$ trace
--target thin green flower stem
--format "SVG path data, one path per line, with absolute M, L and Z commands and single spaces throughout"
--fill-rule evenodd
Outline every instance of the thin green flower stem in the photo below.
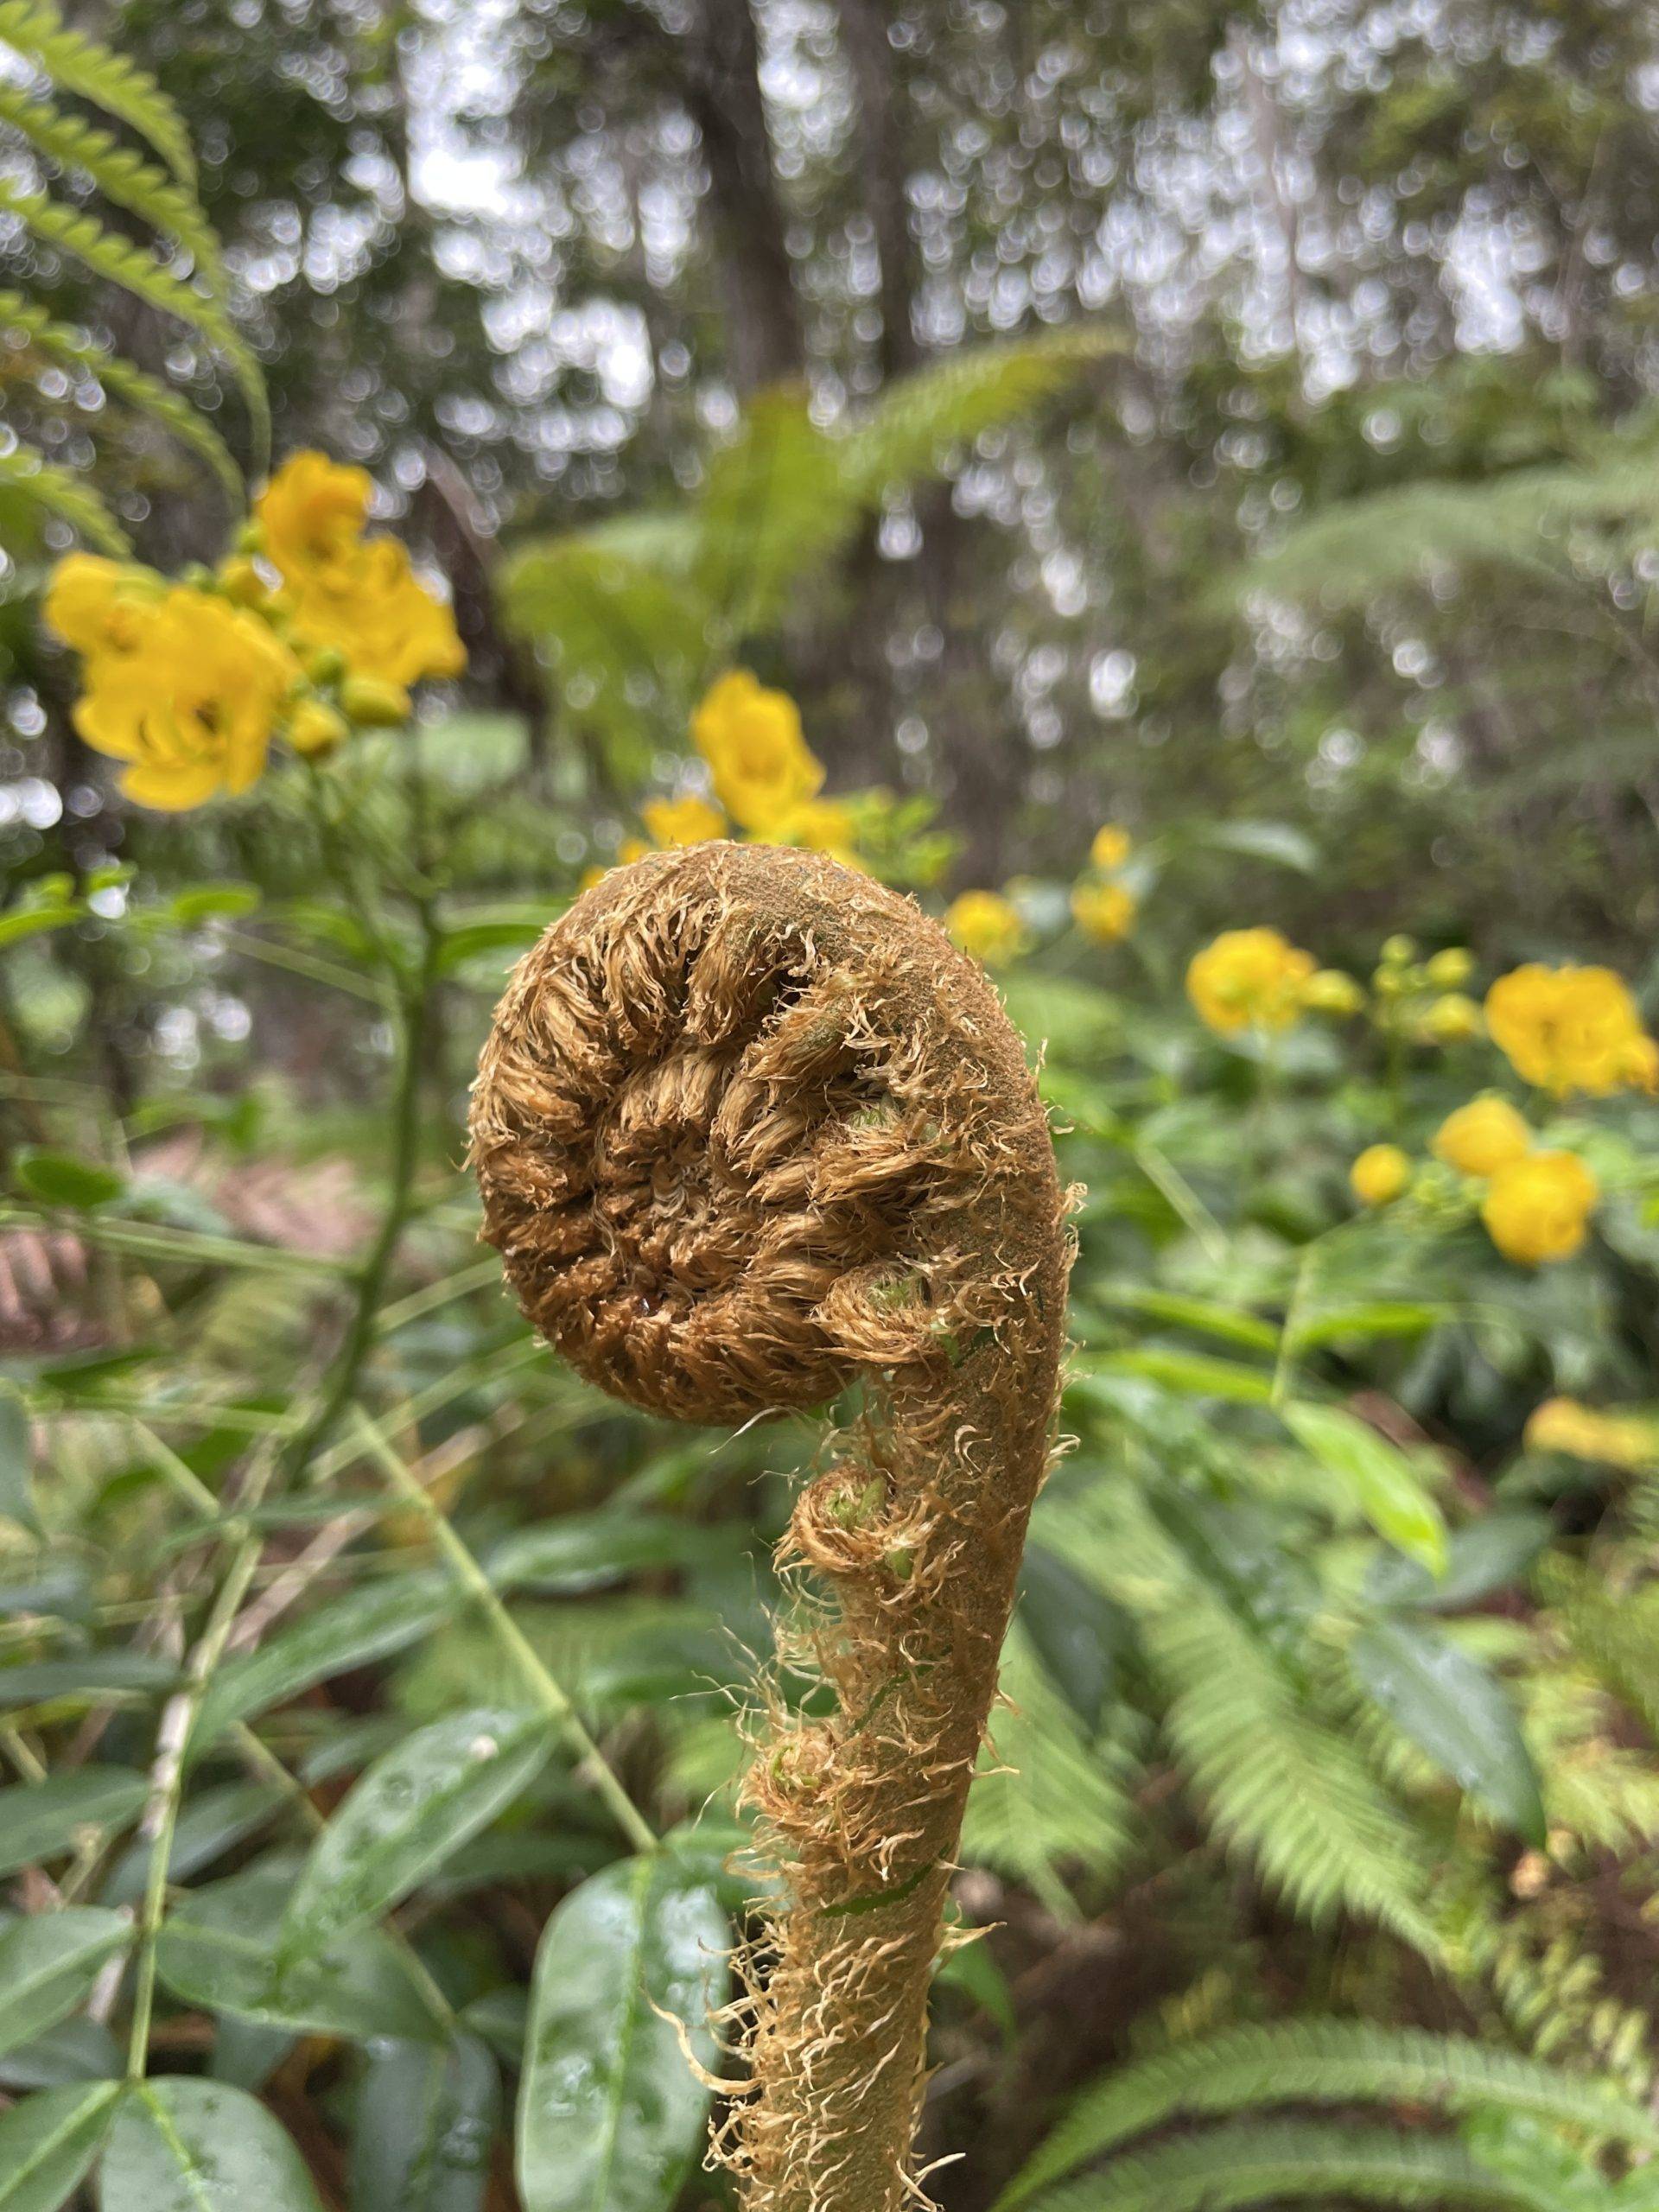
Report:
M 477 1560 L 457 1535 L 444 1513 L 409 1469 L 379 1427 L 360 1407 L 353 1408 L 353 1420 L 364 1446 L 403 1497 L 430 1522 L 435 1540 L 457 1580 L 477 1605 L 493 1637 L 519 1671 L 537 1702 L 579 1755 L 592 1787 L 635 1851 L 651 1852 L 659 1848 L 659 1839 L 632 1802 L 580 1718 L 570 1698 L 523 1634 Z
M 156 1945 L 165 1910 L 168 1874 L 182 1792 L 185 1751 L 200 1704 L 225 1651 L 226 1641 L 261 1558 L 265 1537 L 261 1530 L 243 1537 L 219 1588 L 204 1629 L 188 1661 L 184 1686 L 166 1702 L 160 1725 L 149 1796 L 138 1833 L 151 1847 L 138 1924 L 133 2006 L 128 2051 L 128 2079 L 143 2080 L 146 2069 L 156 1978 Z M 254 1461 L 237 1504 L 245 1512 L 257 1507 L 279 1467 L 278 1455 L 268 1449 Z
M 50 1211 L 0 1205 L 0 1230 L 51 1231 L 71 1225 L 76 1236 L 88 1244 L 160 1262 L 245 1268 L 257 1271 L 349 1275 L 353 1263 L 333 1256 L 298 1252 L 280 1247 L 103 1217 L 95 1211 Z
M 385 986 L 321 957 L 268 942 L 236 931 L 225 931 L 219 939 L 227 950 L 309 980 L 332 987 L 387 1010 L 393 1002 Z
M 466 1295 L 472 1291 L 500 1281 L 499 1259 L 493 1257 L 476 1262 L 380 1309 L 376 1323 L 377 1333 L 385 1335 Z
M 39 1783 L 47 1778 L 48 1769 L 28 1745 L 20 1730 L 11 1725 L 0 1729 L 0 1740 L 24 1782 L 31 1785 Z
M 1281 1325 L 1268 1402 L 1276 1408 L 1290 1396 L 1294 1383 L 1303 1309 L 1313 1289 L 1322 1253 L 1322 1240 L 1315 1236 L 1302 1248 Z
M 501 1380 L 541 1357 L 541 1348 L 531 1339 L 510 1344 L 493 1362 L 480 1365 L 469 1363 L 457 1372 L 443 1377 L 387 1411 L 386 1421 L 399 1426 L 418 1422 L 469 1391 Z M 361 1457 L 361 1448 L 356 1440 L 348 1436 L 319 1454 L 312 1464 L 308 1488 L 318 1486 L 349 1467 Z
M 302 1783 L 246 1722 L 236 1724 L 232 1735 L 249 1769 L 280 1789 L 313 1834 L 321 1834 L 328 1823 Z M 380 1923 L 404 1955 L 423 1997 L 435 2018 L 448 2033 L 455 2032 L 458 2017 L 414 1945 L 390 1916 Z
M 400 1052 L 397 1082 L 392 1104 L 387 1192 L 375 1236 L 358 1273 L 356 1293 L 344 1337 L 320 1391 L 318 1405 L 283 1452 L 282 1466 L 284 1475 L 299 1474 L 318 1446 L 326 1441 L 354 1396 L 360 1371 L 377 1334 L 377 1317 L 393 1256 L 410 1216 L 420 1134 L 419 1094 L 423 1060 L 442 937 L 431 908 L 424 904 L 419 909 L 423 949 L 417 969 L 402 990 Z
M 1214 1263 L 1223 1264 L 1229 1255 L 1225 1232 L 1177 1168 L 1159 1148 L 1141 1140 L 1134 1144 L 1131 1154 L 1148 1180 L 1152 1182 Z

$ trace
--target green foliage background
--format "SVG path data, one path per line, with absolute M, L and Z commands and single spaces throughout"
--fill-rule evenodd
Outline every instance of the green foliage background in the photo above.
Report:
M 1419 1206 L 1357 1216 L 1346 1168 L 1379 1139 L 1421 1153 L 1445 1112 L 1508 1072 L 1483 1041 L 1393 1052 L 1367 1024 L 1302 1023 L 1273 1055 L 1207 1036 L 1181 998 L 1185 962 L 1216 927 L 1272 920 L 1326 961 L 1368 970 L 1389 931 L 1473 949 L 1484 979 L 1525 957 L 1608 959 L 1652 1002 L 1655 889 L 1652 16 L 1646 8 L 1445 0 L 1419 10 L 711 0 L 511 0 L 478 22 L 429 9 L 121 4 L 61 22 L 39 0 L 0 0 L 0 670 L 10 715 L 0 747 L 0 2208 L 689 2212 L 729 2200 L 698 2163 L 706 2104 L 664 2012 L 700 2024 L 746 1909 L 736 1714 L 771 1656 L 774 1541 L 815 1432 L 675 1433 L 594 1398 L 534 1344 L 503 1297 L 461 1163 L 466 1083 L 509 962 L 687 768 L 686 717 L 709 677 L 740 660 L 795 694 L 835 794 L 860 792 L 866 851 L 923 897 L 1007 885 L 1035 948 L 999 979 L 1042 1065 L 1067 1171 L 1084 1184 L 1065 1458 L 1041 1501 L 956 1896 L 966 1942 L 941 1967 L 923 2146 L 948 2212 L 1369 2202 L 1642 2208 L 1652 2202 L 1656 1453 L 1605 1465 L 1530 1448 L 1527 1416 L 1552 1394 L 1651 1414 L 1659 1257 L 1659 1107 L 1528 1105 L 1548 1135 L 1592 1160 L 1605 1196 L 1581 1256 L 1530 1274 L 1500 1260 L 1449 1176 Z M 472 670 L 411 731 L 363 737 L 321 774 L 280 766 L 245 801 L 173 820 L 124 810 L 68 720 L 76 672 L 35 620 L 49 562 L 75 538 L 177 568 L 223 554 L 274 441 L 365 461 L 392 522 L 452 586 Z M 1136 929 L 1109 949 L 1071 926 L 1065 894 L 1106 817 L 1133 828 Z

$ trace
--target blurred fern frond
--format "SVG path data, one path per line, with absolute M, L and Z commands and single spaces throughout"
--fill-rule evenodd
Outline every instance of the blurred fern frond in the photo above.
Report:
M 1029 340 L 973 348 L 896 383 L 865 420 L 821 429 L 804 393 L 786 386 L 756 399 L 730 440 L 709 458 L 701 493 L 683 512 L 525 540 L 507 557 L 498 579 L 509 622 L 550 649 L 564 678 L 595 697 L 611 699 L 631 685 L 661 680 L 663 661 L 692 651 L 695 684 L 785 617 L 804 581 L 830 564 L 886 498 L 941 470 L 952 452 L 999 425 L 1014 421 L 1122 345 L 1116 332 L 1096 326 Z
M 1427 481 L 1341 501 L 1293 531 L 1229 580 L 1229 596 L 1257 591 L 1287 598 L 1316 600 L 1328 608 L 1358 605 L 1381 588 L 1431 586 L 1437 575 L 1457 569 L 1516 570 L 1557 588 L 1583 579 L 1573 559 L 1584 531 L 1634 524 L 1650 530 L 1659 517 L 1659 460 L 1649 441 L 1610 440 L 1607 452 L 1583 464 L 1523 468 L 1479 484 Z
M 182 328 L 227 368 L 247 410 L 255 470 L 264 467 L 270 448 L 269 405 L 261 366 L 236 324 L 221 248 L 199 195 L 194 160 L 179 114 L 150 76 L 103 44 L 66 24 L 47 0 L 0 0 L 0 48 L 17 73 L 0 86 L 0 214 L 10 232 L 13 255 L 28 240 L 44 249 L 47 268 L 65 261 Z M 243 477 L 218 429 L 192 401 L 60 317 L 15 279 L 0 295 L 0 334 L 10 342 L 7 377 L 27 379 L 41 361 L 70 372 L 84 392 L 89 378 L 132 411 L 151 419 L 207 465 L 234 511 L 243 501 Z M 99 490 L 81 479 L 67 490 L 67 472 L 52 460 L 54 401 L 37 390 L 28 399 L 42 421 L 10 450 L 5 489 L 11 518 L 27 541 L 45 518 L 67 525 L 106 552 L 125 552 L 125 538 Z M 109 124 L 85 113 L 86 105 L 102 111 Z
M 1355 2020 L 1304 2018 L 1267 2025 L 1249 2025 L 1176 2048 L 1113 2075 L 1085 2090 L 1001 2198 L 999 2212 L 1134 2138 L 1175 2120 L 1236 2114 L 1279 2104 L 1403 2103 L 1448 2113 L 1502 2111 L 1580 2130 L 1588 2136 L 1651 2149 L 1659 2146 L 1659 2128 L 1648 2111 L 1607 2084 L 1477 2040 Z

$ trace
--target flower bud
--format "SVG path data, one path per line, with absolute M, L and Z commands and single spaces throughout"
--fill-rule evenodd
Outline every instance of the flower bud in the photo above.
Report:
M 348 673 L 340 685 L 340 704 L 348 719 L 362 727 L 397 727 L 407 721 L 410 710 L 410 695 L 404 686 L 373 677 Z
M 1456 990 L 1467 982 L 1473 970 L 1473 956 L 1464 947 L 1448 947 L 1432 956 L 1426 964 L 1425 971 L 1428 982 L 1440 990 Z
M 288 740 L 296 752 L 309 757 L 322 757 L 334 751 L 349 735 L 349 727 L 344 716 L 336 709 L 316 698 L 304 698 L 295 707 L 288 726 Z

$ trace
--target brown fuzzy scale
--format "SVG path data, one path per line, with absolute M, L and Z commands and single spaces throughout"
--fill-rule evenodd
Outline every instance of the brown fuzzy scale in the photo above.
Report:
M 912 903 L 818 855 L 724 843 L 652 856 L 608 875 L 552 928 L 516 970 L 482 1058 L 471 1125 L 488 1236 L 531 1319 L 588 1378 L 641 1408 L 709 1424 L 822 1404 L 859 1376 L 870 1385 L 853 1453 L 804 1492 L 780 1556 L 808 1568 L 823 1593 L 804 1643 L 836 1695 L 833 1718 L 808 1724 L 779 1713 L 746 1787 L 787 1886 L 743 2008 L 753 2083 L 715 2146 L 737 2171 L 746 2212 L 891 2212 L 924 2197 L 910 2162 L 925 2075 L 925 2004 L 966 1794 L 987 1720 L 1028 1515 L 1047 1464 L 1070 1249 L 1048 1131 L 1018 1038 L 984 977 Z

